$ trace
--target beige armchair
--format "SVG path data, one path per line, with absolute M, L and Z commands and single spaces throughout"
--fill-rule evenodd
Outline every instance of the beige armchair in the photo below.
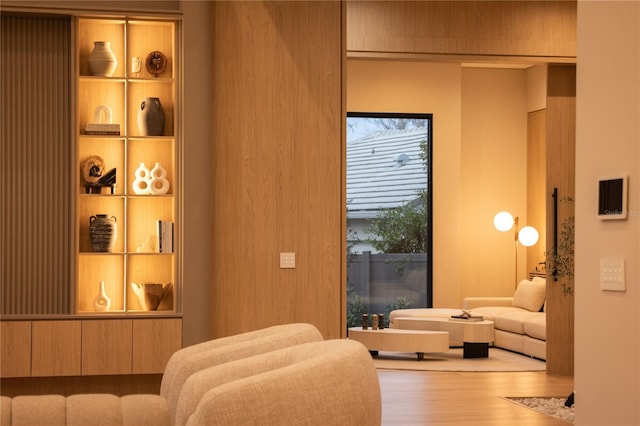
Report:
M 162 382 L 161 395 L 130 395 L 121 397 L 103 394 L 26 396 L 12 398 L 2 397 L 0 422 L 3 426 L 24 425 L 50 426 L 91 425 L 137 426 L 275 424 L 317 425 L 379 425 L 381 421 L 381 401 L 379 385 L 374 365 L 366 348 L 357 342 L 341 340 L 323 340 L 315 327 L 307 324 L 289 324 L 203 343 L 176 352 L 167 365 Z

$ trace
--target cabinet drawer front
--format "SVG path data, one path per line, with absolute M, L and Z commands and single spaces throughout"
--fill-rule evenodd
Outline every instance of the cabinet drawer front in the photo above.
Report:
M 132 374 L 132 320 L 122 320 L 111 319 L 107 320 L 82 320 L 82 375 Z
M 0 354 L 1 358 L 0 366 L 1 370 L 1 377 L 24 377 L 30 375 L 31 365 L 31 321 L 9 321 L 7 322 L 2 322 L 0 330 L 1 344 Z
M 32 358 L 32 376 L 76 376 L 81 374 L 81 321 L 33 321 L 32 326 L 32 346 L 31 350 Z

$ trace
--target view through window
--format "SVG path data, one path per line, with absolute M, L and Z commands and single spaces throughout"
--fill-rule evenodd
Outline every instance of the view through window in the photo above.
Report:
M 432 196 L 431 180 L 432 160 L 432 114 L 405 114 L 348 112 L 347 117 L 347 268 L 347 327 L 361 326 L 363 314 L 384 314 L 386 328 L 390 311 L 401 308 L 432 307 L 432 224 L 431 216 Z

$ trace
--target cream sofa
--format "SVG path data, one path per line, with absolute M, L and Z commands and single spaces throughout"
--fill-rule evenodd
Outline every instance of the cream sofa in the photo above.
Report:
M 470 297 L 463 299 L 462 308 L 469 311 L 475 315 L 481 315 L 486 319 L 494 321 L 494 346 L 510 350 L 541 359 L 546 359 L 546 316 L 544 309 L 546 294 L 546 280 L 535 276 L 531 281 L 527 280 L 521 281 L 512 297 Z M 395 319 L 403 317 L 424 318 L 433 317 L 444 318 L 461 314 L 461 309 L 419 308 L 417 309 L 405 309 L 395 310 L 390 313 L 390 328 L 395 326 Z M 450 340 L 450 347 L 462 346 L 462 342 Z M 426 330 L 429 325 L 424 324 Z
M 119 396 L 103 394 L 23 396 L 11 398 L 2 396 L 0 424 L 4 426 L 80 426 L 247 425 L 271 425 L 284 424 L 307 425 L 381 425 L 381 400 L 379 384 L 374 364 L 366 348 L 357 342 L 345 340 L 323 340 L 317 329 L 309 324 L 290 324 L 203 343 L 176 352 L 167 365 L 161 387 L 161 395 L 135 395 Z

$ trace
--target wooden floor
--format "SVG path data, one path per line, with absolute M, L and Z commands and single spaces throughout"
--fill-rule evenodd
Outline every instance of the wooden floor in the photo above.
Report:
M 381 389 L 383 426 L 435 425 L 514 426 L 534 425 L 538 426 L 567 425 L 568 423 L 520 406 L 503 398 L 507 397 L 566 397 L 573 391 L 573 376 L 550 376 L 543 372 L 510 372 L 506 373 L 490 372 L 434 372 L 387 370 L 379 369 L 378 373 Z

